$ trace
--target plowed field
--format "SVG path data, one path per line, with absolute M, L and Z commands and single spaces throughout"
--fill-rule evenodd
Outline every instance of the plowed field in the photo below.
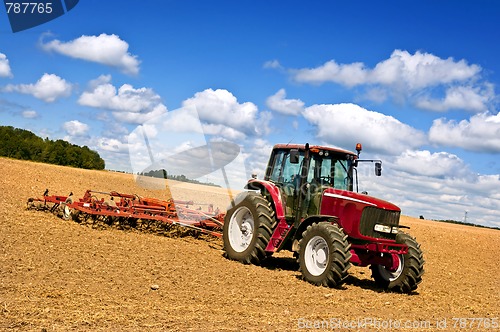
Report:
M 137 186 L 132 175 L 102 171 L 90 171 L 0 158 L 0 330 L 43 331 L 93 330 L 130 331 L 282 331 L 308 329 L 333 330 L 344 324 L 345 330 L 402 330 L 423 331 L 460 329 L 466 331 L 498 326 L 500 315 L 500 231 L 402 217 L 402 224 L 412 227 L 409 231 L 421 244 L 426 261 L 424 278 L 416 293 L 409 295 L 386 292 L 374 286 L 369 268 L 353 268 L 343 289 L 316 287 L 301 280 L 297 265 L 289 253 L 281 253 L 269 259 L 264 266 L 248 266 L 225 259 L 222 255 L 222 242 L 187 237 L 173 238 L 138 232 L 113 229 L 96 229 L 60 219 L 52 214 L 26 210 L 27 197 L 40 197 L 47 187 L 52 194 L 67 195 L 71 190 L 77 198 L 83 196 L 86 189 L 123 192 L 162 198 L 163 191 L 148 191 Z M 186 198 L 202 202 L 212 202 L 224 210 L 224 190 L 212 187 L 184 185 Z M 152 284 L 160 287 L 153 291 Z

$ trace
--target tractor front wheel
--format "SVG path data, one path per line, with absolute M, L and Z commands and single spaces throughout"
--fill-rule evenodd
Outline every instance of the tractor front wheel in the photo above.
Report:
M 396 242 L 408 245 L 408 253 L 404 255 L 398 255 L 397 258 L 399 262 L 394 270 L 390 270 L 382 265 L 373 264 L 369 267 L 372 271 L 372 275 L 377 285 L 383 288 L 403 293 L 410 293 L 416 289 L 421 281 L 424 271 L 423 267 L 424 263 L 423 254 L 419 245 L 414 238 L 407 234 L 402 232 L 399 232 L 396 238 Z
M 351 265 L 349 261 L 351 257 L 350 249 L 350 245 L 347 241 L 347 236 L 337 225 L 326 222 L 321 222 L 310 225 L 304 232 L 303 236 L 299 243 L 299 256 L 298 260 L 303 279 L 313 284 L 329 287 L 339 287 L 345 280 L 348 274 L 348 270 Z
M 263 259 L 267 257 L 265 250 L 272 234 L 272 230 L 275 225 L 274 213 L 268 200 L 259 193 L 253 192 L 243 192 L 235 198 L 235 204 L 227 213 L 225 217 L 223 231 L 223 238 L 225 254 L 227 258 L 247 264 L 252 263 L 258 265 Z

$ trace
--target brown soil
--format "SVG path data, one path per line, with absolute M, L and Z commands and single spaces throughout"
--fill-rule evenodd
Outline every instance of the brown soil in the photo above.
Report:
M 264 267 L 245 265 L 225 259 L 222 255 L 221 241 L 209 241 L 190 237 L 172 238 L 137 232 L 112 229 L 96 229 L 60 219 L 52 214 L 25 210 L 27 197 L 39 197 L 47 187 L 54 194 L 66 195 L 71 191 L 80 198 L 86 189 L 111 190 L 162 198 L 165 191 L 149 191 L 138 187 L 131 175 L 101 171 L 90 171 L 0 158 L 0 191 L 0 329 L 44 331 L 91 330 L 211 331 L 270 330 L 282 331 L 318 327 L 333 329 L 339 323 L 374 322 L 365 326 L 367 330 L 392 330 L 400 324 L 423 324 L 417 330 L 431 331 L 443 326 L 446 332 L 466 321 L 466 330 L 476 330 L 479 325 L 486 327 L 499 324 L 500 284 L 499 243 L 500 231 L 434 222 L 403 217 L 402 223 L 411 227 L 409 231 L 422 245 L 426 261 L 424 278 L 416 293 L 410 295 L 387 292 L 375 287 L 369 268 L 353 267 L 343 289 L 316 287 L 301 280 L 297 265 L 288 253 L 280 253 L 267 261 Z M 225 193 L 222 189 L 185 185 L 185 198 L 214 203 L 224 210 Z M 350 325 L 352 331 L 363 329 L 362 325 Z

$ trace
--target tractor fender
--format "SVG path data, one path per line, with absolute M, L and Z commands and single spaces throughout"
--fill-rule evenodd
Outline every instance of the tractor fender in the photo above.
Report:
M 295 233 L 294 238 L 292 245 L 292 251 L 295 252 L 299 250 L 298 246 L 299 242 L 302 237 L 302 235 L 307 228 L 314 223 L 325 222 L 333 223 L 338 225 L 338 217 L 329 215 L 311 215 L 304 219 L 300 224 Z
M 250 190 L 259 190 L 263 196 L 264 196 L 269 200 L 272 205 L 275 212 L 276 221 L 280 221 L 285 218 L 285 211 L 281 195 L 280 190 L 276 185 L 268 181 L 254 179 L 249 181 L 245 187 L 245 189 Z

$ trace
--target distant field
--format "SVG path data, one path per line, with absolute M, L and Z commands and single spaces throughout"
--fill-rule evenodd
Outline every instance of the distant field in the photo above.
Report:
M 500 231 L 403 217 L 401 223 L 411 227 L 409 231 L 421 243 L 426 262 L 424 279 L 415 294 L 409 295 L 386 292 L 376 287 L 367 268 L 352 268 L 344 289 L 333 289 L 313 286 L 301 280 L 297 265 L 289 253 L 281 253 L 267 261 L 264 267 L 243 265 L 223 258 L 220 240 L 207 241 L 188 237 L 170 238 L 137 232 L 112 229 L 97 230 L 69 221 L 64 221 L 51 214 L 25 210 L 27 198 L 40 196 L 47 187 L 52 194 L 66 195 L 72 191 L 78 198 L 88 189 L 133 193 L 165 199 L 165 190 L 148 190 L 137 186 L 131 174 L 86 170 L 0 158 L 0 321 L 0 330 L 59 331 L 75 330 L 154 331 L 286 331 L 317 326 L 332 328 L 338 323 L 375 323 L 365 326 L 367 331 L 396 329 L 398 324 L 415 327 L 410 331 L 460 330 L 460 322 L 470 324 L 461 331 L 477 330 L 480 323 L 499 321 L 500 287 Z M 172 182 L 175 198 L 214 204 L 224 210 L 228 202 L 226 191 L 220 188 Z M 151 290 L 152 284 L 159 285 L 159 290 Z

